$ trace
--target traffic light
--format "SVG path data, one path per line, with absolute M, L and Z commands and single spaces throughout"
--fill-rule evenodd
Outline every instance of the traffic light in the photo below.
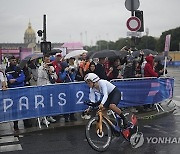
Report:
M 42 37 L 42 32 L 43 34 L 42 30 L 38 30 L 37 33 L 39 37 Z
M 41 52 L 44 54 L 49 53 L 51 50 L 51 42 L 41 42 L 40 46 L 41 44 Z
M 138 31 L 139 32 L 144 32 L 144 28 L 143 15 L 143 11 L 137 10 L 135 12 L 135 16 L 140 19 L 141 23 L 141 27 L 140 28 Z

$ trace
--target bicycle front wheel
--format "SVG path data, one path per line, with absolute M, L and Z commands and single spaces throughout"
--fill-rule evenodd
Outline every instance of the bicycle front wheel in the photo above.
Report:
M 111 129 L 108 123 L 103 119 L 102 122 L 102 134 L 99 134 L 99 130 L 97 130 L 96 126 L 98 118 L 97 117 L 93 117 L 95 118 L 90 119 L 86 126 L 86 130 L 85 133 L 87 140 L 89 144 L 94 150 L 99 151 L 105 151 L 109 146 L 111 142 L 112 138 L 112 136 Z

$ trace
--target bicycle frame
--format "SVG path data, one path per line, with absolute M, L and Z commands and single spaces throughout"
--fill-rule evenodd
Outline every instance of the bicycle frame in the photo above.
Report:
M 114 132 L 116 132 L 121 133 L 127 140 L 127 138 L 129 134 L 129 130 L 125 129 L 121 129 L 123 128 L 119 125 L 119 120 L 122 120 L 120 116 L 119 118 L 114 111 L 110 110 L 116 122 L 116 124 L 113 123 L 107 115 L 106 109 L 104 108 L 103 108 L 96 111 L 96 116 L 97 114 L 98 118 L 96 125 L 96 132 L 99 137 L 103 137 L 103 131 L 102 120 L 105 119 L 109 125 L 110 125 Z M 91 102 L 85 102 L 86 105 L 87 103 L 87 105 L 92 107 L 92 111 L 93 110 L 98 108 L 98 104 L 95 104 Z M 137 120 L 135 116 L 132 116 L 130 121 L 133 127 L 136 125 Z M 125 113 L 127 114 L 123 114 L 126 116 L 130 113 Z
M 125 130 L 120 127 L 118 121 L 121 120 L 121 117 L 117 117 L 117 115 L 111 110 L 110 110 L 115 120 L 116 124 L 115 124 L 111 121 L 109 117 L 104 114 L 103 115 L 103 110 L 101 109 L 99 110 L 98 110 L 97 114 L 99 119 L 98 120 L 96 126 L 96 130 L 99 137 L 103 136 L 104 134 L 103 135 L 102 120 L 103 118 L 108 122 L 111 127 L 112 128 L 114 129 L 112 130 L 122 134 L 123 137 L 127 140 L 128 140 L 129 133 L 130 133 L 128 129 L 125 129 Z M 131 117 L 131 121 L 133 126 L 134 127 L 137 122 L 137 120 L 135 116 L 134 115 Z M 127 114 L 123 114 L 126 116 L 130 113 L 125 113 Z M 138 132 L 138 127 L 137 130 Z
M 118 126 L 118 120 L 117 117 L 113 111 L 111 111 L 115 120 L 116 120 L 116 123 L 117 125 L 114 125 L 112 121 L 106 116 L 103 114 L 103 110 L 101 108 L 99 111 L 98 109 L 97 115 L 98 113 L 98 118 L 99 118 L 97 123 L 96 126 L 96 131 L 100 134 L 98 135 L 102 135 L 102 119 L 104 118 L 110 125 L 114 130 L 119 132 L 120 134 L 121 128 L 120 130 L 120 126 Z

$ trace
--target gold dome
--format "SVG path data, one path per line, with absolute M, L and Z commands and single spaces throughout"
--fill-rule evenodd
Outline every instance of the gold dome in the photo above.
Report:
M 25 34 L 26 34 L 30 35 L 28 34 L 33 35 L 35 34 L 35 32 L 32 28 L 31 23 L 29 21 L 28 27 L 25 32 Z
M 33 30 L 30 22 L 29 21 L 28 27 L 25 32 L 24 35 L 24 43 L 28 44 L 32 43 L 36 43 L 36 34 L 34 30 Z

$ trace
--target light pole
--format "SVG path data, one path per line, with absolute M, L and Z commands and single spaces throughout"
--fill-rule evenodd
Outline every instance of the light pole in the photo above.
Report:
M 46 15 L 44 15 L 43 20 L 43 41 L 46 42 Z
M 43 54 L 48 53 L 51 51 L 51 42 L 47 42 L 46 39 L 46 15 L 44 15 L 43 18 L 43 32 L 42 30 L 38 30 L 37 33 L 39 37 L 44 37 L 42 38 L 43 42 L 40 43 L 41 48 L 41 52 L 43 52 Z

